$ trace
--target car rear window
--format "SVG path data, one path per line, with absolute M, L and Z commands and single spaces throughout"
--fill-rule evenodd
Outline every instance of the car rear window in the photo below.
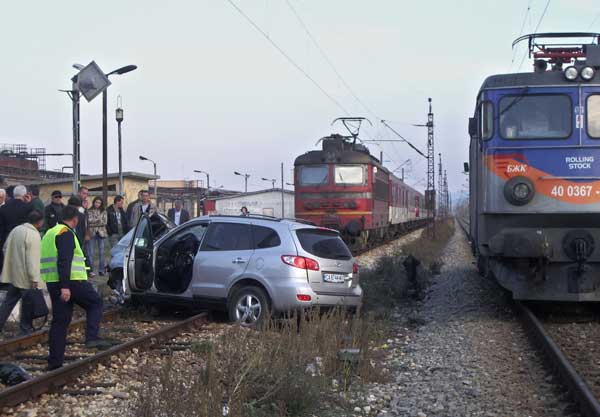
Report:
M 352 258 L 351 252 L 338 234 L 332 231 L 319 229 L 298 229 L 296 233 L 303 249 L 309 253 L 322 258 L 348 260 Z

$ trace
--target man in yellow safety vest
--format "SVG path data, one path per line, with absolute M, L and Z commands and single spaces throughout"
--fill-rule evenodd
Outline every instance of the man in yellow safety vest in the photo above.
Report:
M 63 209 L 63 221 L 47 231 L 42 240 L 41 251 L 41 279 L 47 284 L 47 288 L 51 298 L 53 314 L 49 336 L 49 347 L 48 370 L 60 368 L 63 364 L 68 329 L 72 316 L 74 304 L 81 306 L 86 312 L 86 347 L 91 348 L 105 349 L 111 347 L 109 343 L 99 338 L 99 329 L 102 316 L 102 300 L 91 284 L 87 280 L 87 270 L 84 253 L 75 231 L 78 221 L 78 209 L 72 206 L 68 206 Z

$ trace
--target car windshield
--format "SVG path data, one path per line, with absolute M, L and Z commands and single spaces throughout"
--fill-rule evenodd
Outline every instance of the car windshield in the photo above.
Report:
M 300 168 L 300 172 L 299 179 L 300 185 L 314 185 L 327 184 L 329 180 L 329 170 L 327 165 L 320 165 L 318 166 L 304 166 Z
M 526 139 L 563 139 L 571 136 L 572 124 L 572 107 L 570 98 L 566 95 L 549 94 L 541 95 L 522 95 L 517 96 L 511 95 L 504 96 L 499 103 L 500 125 L 500 131 L 503 138 L 511 140 Z
M 321 258 L 347 260 L 351 259 L 352 255 L 350 251 L 339 235 L 339 234 L 333 231 L 321 229 L 300 229 L 295 231 L 303 249 L 309 253 Z
M 341 166 L 339 165 L 335 167 L 335 184 L 363 184 L 364 180 L 364 171 L 362 166 Z

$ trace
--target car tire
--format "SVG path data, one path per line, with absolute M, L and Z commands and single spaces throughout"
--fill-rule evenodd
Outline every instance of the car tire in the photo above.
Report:
M 243 286 L 233 292 L 228 304 L 228 312 L 230 321 L 237 323 L 244 327 L 254 327 L 262 323 L 267 320 L 270 314 L 270 301 L 268 296 L 264 290 L 256 286 Z

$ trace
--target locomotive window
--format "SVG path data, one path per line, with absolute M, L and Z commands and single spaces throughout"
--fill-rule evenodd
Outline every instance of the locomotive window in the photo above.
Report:
M 600 95 L 590 95 L 587 99 L 587 132 L 589 137 L 597 139 L 600 139 Z
M 546 94 L 542 95 L 516 95 L 506 96 L 501 99 L 499 105 L 500 133 L 503 138 L 511 140 L 526 139 L 564 139 L 570 137 L 572 130 L 572 105 L 569 96 Z
M 341 166 L 339 165 L 335 167 L 335 184 L 364 184 L 364 170 L 362 166 Z
M 490 139 L 492 137 L 494 128 L 493 123 L 493 105 L 490 101 L 486 101 L 481 104 L 480 110 L 480 135 L 481 139 L 486 140 Z
M 318 166 L 304 166 L 300 168 L 300 174 L 299 179 L 300 185 L 314 185 L 327 184 L 329 181 L 329 169 L 327 165 L 320 165 Z

